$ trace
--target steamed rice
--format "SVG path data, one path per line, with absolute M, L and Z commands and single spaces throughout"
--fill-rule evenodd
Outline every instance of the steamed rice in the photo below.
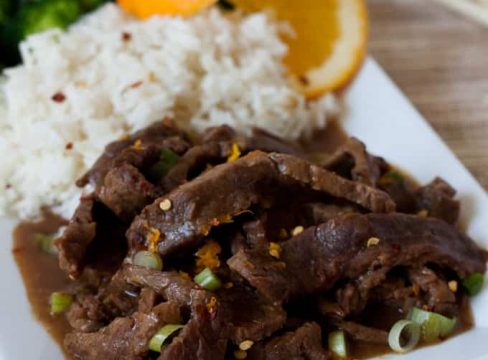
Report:
M 0 214 L 13 214 L 23 218 L 38 217 L 42 206 L 47 206 L 66 218 L 71 216 L 82 191 L 73 185 L 100 154 L 107 143 L 167 116 L 174 117 L 179 125 L 188 130 L 199 131 L 209 126 L 228 124 L 245 133 L 253 125 L 262 127 L 282 137 L 293 139 L 325 124 L 327 112 L 335 109 L 332 95 L 310 104 L 289 85 L 282 62 L 288 48 L 279 40 L 280 26 L 261 13 L 239 18 L 230 19 L 215 9 L 200 14 L 188 20 L 156 17 L 145 21 L 138 21 L 125 14 L 115 5 L 107 5 L 71 28 L 68 32 L 51 31 L 29 37 L 21 46 L 23 65 L 6 71 L 0 90 Z

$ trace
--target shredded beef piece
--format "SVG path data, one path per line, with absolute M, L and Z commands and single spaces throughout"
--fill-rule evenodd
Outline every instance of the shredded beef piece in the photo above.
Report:
M 254 360 L 327 360 L 332 358 L 330 354 L 322 346 L 321 327 L 315 323 L 306 323 L 295 331 L 286 333 L 285 334 L 271 339 L 261 346 L 258 344 L 252 347 L 248 354 L 247 359 Z
M 427 210 L 427 215 L 441 219 L 449 223 L 455 224 L 459 218 L 460 206 L 460 202 L 454 199 L 456 192 L 447 182 L 440 178 L 435 178 L 431 183 L 419 189 L 416 194 L 417 196 L 417 211 Z
M 473 241 L 445 222 L 432 218 L 426 218 L 400 214 L 385 215 L 381 214 L 347 214 L 336 218 L 320 226 L 310 228 L 281 245 L 281 255 L 278 260 L 259 249 L 242 250 L 228 260 L 229 267 L 245 278 L 266 297 L 275 303 L 280 303 L 293 297 L 316 293 L 330 289 L 340 278 L 357 279 L 372 270 L 379 271 L 380 276 L 395 266 L 421 266 L 428 262 L 451 268 L 462 278 L 473 272 L 485 273 L 486 263 L 478 247 Z M 372 236 L 381 240 L 377 245 L 368 247 L 367 242 Z M 381 278 L 366 277 L 366 280 L 376 287 Z
M 158 246 L 159 254 L 165 255 L 196 244 L 209 233 L 212 227 L 227 222 L 256 203 L 268 208 L 273 201 L 273 194 L 276 190 L 277 185 L 288 187 L 304 186 L 333 196 L 355 202 L 375 212 L 388 212 L 394 210 L 394 204 L 386 193 L 359 183 L 352 182 L 311 164 L 306 161 L 289 155 L 275 154 L 267 154 L 256 151 L 236 161 L 217 166 L 190 182 L 183 185 L 146 207 L 134 221 L 128 231 L 127 236 L 133 251 L 147 247 L 146 236 L 150 227 L 159 230 L 164 237 Z M 171 210 L 163 213 L 160 208 L 160 203 L 167 199 L 171 204 Z
M 353 339 L 370 343 L 385 344 L 385 346 L 388 342 L 388 332 L 386 331 L 369 327 L 350 321 L 336 321 L 335 325 L 349 334 Z

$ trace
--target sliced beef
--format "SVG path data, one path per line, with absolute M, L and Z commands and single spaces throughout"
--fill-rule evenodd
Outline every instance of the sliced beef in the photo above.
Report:
M 268 242 L 267 233 L 267 216 L 265 212 L 258 218 L 254 220 L 250 221 L 244 223 L 242 227 L 246 238 L 246 244 L 252 247 L 256 247 L 263 246 Z
M 390 171 L 381 177 L 378 183 L 379 188 L 388 193 L 394 201 L 396 205 L 396 211 L 404 213 L 417 213 L 417 201 L 416 190 L 417 186 L 411 181 L 395 171 Z
M 381 344 L 387 345 L 388 341 L 388 332 L 383 330 L 378 329 L 362 325 L 358 323 L 350 321 L 339 321 L 334 323 L 338 328 L 343 330 L 350 335 L 352 339 L 370 343 Z
M 447 182 L 440 178 L 435 178 L 431 183 L 419 189 L 416 194 L 417 196 L 417 210 L 419 211 L 426 210 L 428 216 L 442 219 L 448 223 L 455 224 L 459 218 L 460 208 L 460 202 L 454 199 L 456 192 Z
M 417 284 L 422 291 L 426 293 L 426 300 L 425 305 L 429 307 L 430 310 L 448 315 L 455 314 L 456 308 L 456 296 L 449 288 L 447 282 L 439 278 L 434 271 L 426 267 L 415 269 L 411 269 L 409 272 L 409 276 L 413 284 Z
M 386 166 L 386 162 L 381 158 L 373 156 L 368 153 L 364 144 L 356 138 L 352 137 L 343 145 L 323 164 L 324 168 L 335 172 L 343 176 L 363 183 L 375 187 L 381 175 L 382 171 Z
M 152 201 L 163 193 L 151 183 L 133 166 L 129 164 L 124 164 L 110 170 L 105 177 L 103 184 L 99 192 L 99 199 L 120 218 L 126 221 L 131 219 L 135 216 L 148 204 Z
M 164 325 L 170 323 L 180 323 L 181 319 L 178 304 L 167 302 L 154 307 L 150 313 L 145 313 L 137 312 L 129 317 L 117 318 L 107 326 L 94 333 L 70 333 L 65 338 L 65 346 L 68 352 L 76 358 L 82 359 L 99 360 L 117 360 L 121 359 L 130 360 L 142 359 L 147 352 L 149 341 L 154 334 Z
M 248 150 L 260 150 L 268 153 L 273 152 L 293 155 L 304 158 L 305 154 L 303 150 L 298 145 L 284 140 L 278 137 L 273 135 L 266 131 L 260 128 L 253 128 L 252 133 L 250 137 L 246 138 L 245 143 L 245 148 Z
M 308 203 L 303 206 L 303 210 L 306 218 L 309 219 L 310 225 L 318 225 L 328 221 L 340 215 L 348 213 L 359 212 L 358 208 L 350 204 L 326 204 L 318 202 Z
M 298 158 L 289 155 L 275 154 L 267 154 L 256 151 L 236 161 L 220 165 L 206 172 L 194 180 L 179 187 L 167 195 L 158 199 L 151 205 L 147 206 L 132 224 L 127 234 L 132 250 L 147 247 L 146 237 L 151 228 L 157 229 L 164 237 L 157 247 L 161 255 L 165 255 L 196 244 L 210 232 L 211 228 L 229 221 L 254 205 L 270 208 L 278 187 L 291 188 L 300 191 L 297 187 L 320 192 L 356 203 L 375 212 L 386 212 L 394 210 L 394 204 L 387 194 L 365 185 L 347 180 Z M 171 210 L 163 212 L 160 207 L 162 200 L 170 201 Z
M 279 259 L 273 258 L 266 252 L 259 249 L 242 250 L 227 261 L 231 269 L 245 278 L 266 297 L 275 303 L 280 303 L 294 297 L 310 294 L 329 289 L 340 279 L 357 279 L 371 271 L 378 271 L 381 276 L 393 267 L 405 265 L 414 268 L 429 263 L 450 268 L 462 278 L 473 272 L 485 273 L 486 265 L 482 252 L 473 241 L 445 222 L 432 218 L 426 218 L 401 214 L 348 214 L 336 218 L 320 226 L 310 228 L 281 245 L 281 254 Z M 381 240 L 376 245 L 367 247 L 368 240 L 373 237 Z M 372 286 L 382 278 L 365 277 Z
M 280 336 L 273 338 L 261 346 L 259 344 L 251 348 L 246 359 L 255 360 L 327 360 L 332 358 L 330 354 L 322 347 L 322 338 L 321 329 L 319 325 L 315 323 L 306 323 L 295 331 L 286 333 Z
M 56 244 L 59 250 L 59 262 L 60 268 L 69 274 L 73 275 L 78 275 L 81 273 L 84 263 L 86 253 L 88 248 L 95 238 L 97 226 L 93 215 L 95 203 L 95 199 L 94 194 L 80 198 L 80 203 L 71 220 L 60 239 L 58 239 Z
M 191 317 L 189 321 L 181 331 L 163 350 L 158 360 L 224 360 L 228 339 L 228 325 L 224 316 L 225 312 L 221 310 L 219 302 L 213 303 L 212 298 L 205 291 L 197 290 L 192 292 Z
M 169 119 L 158 122 L 133 134 L 128 138 L 113 142 L 106 146 L 104 152 L 88 172 L 76 182 L 81 188 L 89 183 L 96 188 L 102 185 L 106 174 L 114 167 L 126 163 L 131 164 L 140 169 L 152 164 L 157 160 L 160 151 L 164 148 L 169 148 L 179 154 L 183 153 L 189 146 L 186 135 L 173 124 Z
M 202 134 L 201 139 L 201 143 L 218 142 L 225 142 L 232 141 L 236 139 L 237 135 L 233 128 L 227 125 L 218 126 L 209 128 Z
M 125 264 L 120 271 L 120 273 L 127 283 L 139 287 L 147 287 L 152 289 L 159 294 L 165 299 L 183 305 L 190 305 L 192 291 L 199 287 L 190 280 L 182 276 L 178 272 L 172 271 L 167 271 L 163 272 L 134 265 Z
M 252 289 L 242 287 L 237 285 L 230 289 L 222 290 L 218 295 L 218 299 L 222 301 L 222 306 L 226 312 L 226 317 L 230 327 L 230 335 L 231 339 L 235 344 L 239 344 L 245 340 L 250 340 L 256 342 L 271 335 L 276 331 L 282 328 L 286 320 L 286 313 L 280 306 L 276 306 L 270 303 Z

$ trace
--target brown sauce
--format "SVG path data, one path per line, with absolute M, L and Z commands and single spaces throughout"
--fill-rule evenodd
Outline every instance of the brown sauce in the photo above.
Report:
M 50 315 L 49 295 L 53 292 L 69 288 L 70 281 L 66 275 L 59 269 L 57 256 L 43 251 L 38 244 L 35 238 L 36 234 L 48 234 L 53 233 L 67 222 L 57 217 L 47 214 L 45 220 L 35 223 L 22 223 L 14 230 L 14 237 L 13 254 L 22 276 L 32 310 L 36 318 L 45 328 L 62 349 L 64 336 L 71 329 L 64 316 L 54 316 Z M 323 153 L 329 155 L 348 140 L 348 136 L 337 121 L 330 121 L 326 128 L 315 133 L 308 140 L 302 140 L 302 144 L 306 151 L 312 153 Z M 357 341 L 349 341 L 350 359 L 364 359 L 391 353 L 388 345 L 373 344 Z M 388 329 L 398 320 L 406 316 L 394 311 L 385 311 L 384 306 L 379 309 L 369 309 L 367 318 L 363 319 L 364 324 L 379 328 Z M 458 324 L 454 336 L 470 329 L 474 325 L 468 299 L 463 299 Z M 411 182 L 412 186 L 416 186 L 415 180 L 402 170 L 394 169 Z M 65 353 L 65 357 L 69 360 L 70 356 Z
M 13 255 L 20 271 L 27 294 L 33 313 L 38 321 L 42 324 L 56 342 L 62 347 L 64 335 L 71 329 L 64 315 L 52 316 L 50 312 L 49 298 L 52 292 L 59 291 L 67 288 L 70 282 L 66 275 L 59 269 L 57 256 L 43 251 L 36 240 L 36 234 L 50 234 L 55 232 L 61 226 L 65 224 L 65 221 L 52 215 L 47 215 L 43 221 L 35 223 L 22 223 L 15 228 L 14 233 Z

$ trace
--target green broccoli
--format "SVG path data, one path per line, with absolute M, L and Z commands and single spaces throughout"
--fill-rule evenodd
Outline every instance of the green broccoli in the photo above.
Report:
M 85 13 L 94 10 L 103 4 L 107 3 L 107 0 L 79 0 L 80 5 L 83 12 Z
M 28 3 L 19 10 L 17 25 L 22 39 L 31 34 L 54 28 L 59 28 L 64 29 L 79 18 L 82 14 L 81 8 L 78 0 L 40 0 L 42 1 Z

